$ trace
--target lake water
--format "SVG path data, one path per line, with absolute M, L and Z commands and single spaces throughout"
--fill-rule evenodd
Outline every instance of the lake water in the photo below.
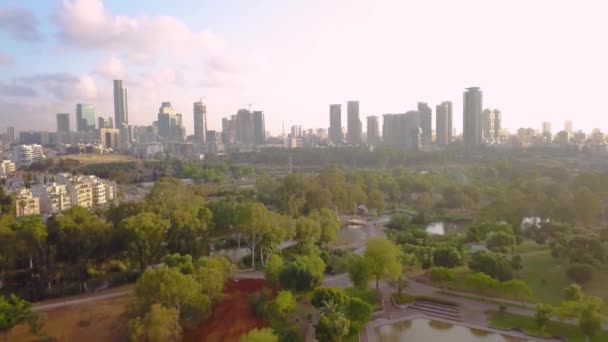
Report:
M 415 320 L 401 322 L 378 327 L 374 330 L 375 334 L 371 341 L 388 342 L 397 342 L 401 341 L 416 342 L 444 341 L 457 342 L 523 342 L 524 340 L 517 338 L 466 327 L 443 322 L 435 321 L 424 319 L 413 319 Z

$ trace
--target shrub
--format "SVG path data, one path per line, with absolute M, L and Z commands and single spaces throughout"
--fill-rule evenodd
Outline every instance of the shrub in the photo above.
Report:
M 415 297 L 412 296 L 405 293 L 394 293 L 393 292 L 392 297 L 396 304 L 401 305 L 403 305 L 411 303 L 415 301 Z
M 568 278 L 577 283 L 582 285 L 586 283 L 592 279 L 593 275 L 593 267 L 588 264 L 572 264 L 565 271 Z

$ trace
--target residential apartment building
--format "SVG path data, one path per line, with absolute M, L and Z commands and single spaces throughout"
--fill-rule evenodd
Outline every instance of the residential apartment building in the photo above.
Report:
M 71 208 L 71 198 L 69 193 L 65 184 L 58 184 L 53 182 L 48 184 L 39 184 L 32 186 L 31 191 L 34 196 L 39 198 L 40 206 L 40 212 L 44 214 L 56 214 L 68 209 Z
M 14 193 L 16 198 L 15 207 L 15 214 L 17 218 L 24 216 L 33 215 L 40 215 L 40 206 L 38 197 L 34 197 L 30 189 L 25 188 L 21 188 Z
M 12 159 L 15 164 L 19 167 L 26 167 L 31 165 L 32 163 L 41 161 L 45 158 L 44 151 L 42 146 L 37 144 L 31 145 L 18 145 L 13 147 L 12 155 Z
M 10 160 L 2 160 L 0 163 L 0 178 L 8 177 L 8 176 L 14 172 L 16 168 L 16 164 Z

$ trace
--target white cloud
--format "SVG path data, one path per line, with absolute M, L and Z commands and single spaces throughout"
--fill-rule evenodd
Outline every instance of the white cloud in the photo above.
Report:
M 109 59 L 95 69 L 95 73 L 110 79 L 121 79 L 125 77 L 126 70 L 121 60 L 117 56 L 112 55 Z

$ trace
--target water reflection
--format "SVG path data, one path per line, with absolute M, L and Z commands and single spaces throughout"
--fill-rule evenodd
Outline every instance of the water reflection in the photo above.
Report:
M 426 342 L 431 341 L 470 342 L 513 342 L 511 341 L 523 342 L 524 340 L 489 332 L 481 333 L 482 331 L 458 325 L 454 325 L 447 323 L 432 321 L 425 319 L 416 319 L 411 321 L 407 321 L 381 326 L 375 329 L 376 336 L 374 340 L 382 342 L 392 342 L 403 341 L 414 342 L 419 341 Z

